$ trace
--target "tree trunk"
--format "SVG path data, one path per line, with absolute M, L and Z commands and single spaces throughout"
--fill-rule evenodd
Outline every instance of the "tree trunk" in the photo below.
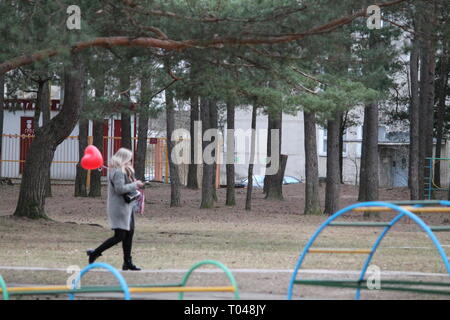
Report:
M 149 117 L 147 112 L 139 113 L 138 126 L 138 139 L 136 156 L 135 161 L 136 178 L 141 181 L 145 181 L 145 176 L 146 158 L 147 152 L 148 130 L 148 125 Z
M 44 85 L 46 81 L 38 81 L 37 99 L 36 100 L 33 118 L 33 126 L 34 128 L 38 128 L 40 127 L 40 123 L 39 122 L 41 114 L 42 98 Z
M 210 100 L 210 128 L 216 130 L 217 133 L 218 131 L 218 118 L 217 101 L 215 100 Z M 212 183 L 213 187 L 212 192 L 214 201 L 217 202 L 218 200 L 216 189 L 217 169 L 217 148 L 214 148 L 213 154 L 214 160 L 212 175 Z M 218 136 L 217 134 L 214 138 L 214 144 L 218 145 L 219 141 L 218 140 Z
M 434 93 L 435 59 L 434 37 L 432 27 L 430 20 L 434 20 L 434 11 L 432 3 L 429 7 L 428 4 L 421 13 L 420 30 L 421 30 L 420 65 L 420 94 L 419 99 L 420 121 L 419 125 L 420 135 L 420 143 L 419 147 L 420 161 L 420 173 L 419 177 L 422 199 L 423 197 L 426 180 L 430 177 L 431 173 L 430 168 L 426 168 L 426 158 L 433 156 L 433 137 Z
M 80 166 L 79 162 L 76 167 L 75 190 L 74 197 L 87 197 L 87 188 L 86 183 L 87 175 L 87 171 Z M 79 133 L 78 137 L 79 139 L 78 143 L 79 157 L 81 159 L 84 153 L 84 151 L 88 144 L 87 135 L 88 137 L 88 130 L 89 120 L 85 119 L 86 118 L 81 118 L 79 122 Z
M 89 197 L 101 197 L 101 184 L 102 170 L 91 170 L 90 175 L 91 173 L 90 184 Z M 95 119 L 93 122 L 93 140 L 92 142 L 94 146 L 98 148 L 98 149 L 103 155 L 103 128 L 104 124 L 103 120 Z
M 195 157 L 195 149 L 198 142 L 198 137 L 195 131 L 195 121 L 199 121 L 199 103 L 198 96 L 193 95 L 190 99 L 191 110 L 190 111 L 190 135 L 191 139 L 190 150 L 190 163 L 188 166 L 187 188 L 195 190 L 199 188 L 198 183 L 197 169 L 197 165 Z
M 39 121 L 42 113 L 42 124 L 43 126 L 49 122 L 50 118 L 50 93 L 49 80 L 47 79 L 45 80 L 41 80 L 37 81 L 38 85 L 37 96 L 34 115 L 33 120 L 34 128 L 39 128 L 40 126 Z M 49 167 L 45 181 L 45 197 L 51 197 L 52 193 L 51 192 L 50 168 Z
M 212 182 L 213 170 L 213 163 L 207 163 L 205 160 L 205 150 L 210 143 L 209 141 L 205 141 L 205 139 L 202 139 L 203 160 L 202 173 L 202 185 L 201 204 L 200 208 L 212 208 L 214 204 L 213 186 Z M 200 98 L 200 112 L 202 124 L 202 135 L 204 136 L 205 132 L 210 128 L 210 101 L 205 98 Z
M 319 193 L 318 164 L 316 130 L 316 121 L 314 113 L 304 112 L 304 137 L 305 159 L 305 173 L 306 177 L 305 192 L 305 205 L 304 214 L 321 214 Z
M 175 107 L 173 99 L 173 94 L 170 88 L 165 90 L 166 108 L 166 114 L 167 142 L 167 148 L 169 164 L 170 178 L 171 192 L 171 196 L 170 207 L 181 207 L 180 181 L 178 167 L 172 160 L 172 152 L 174 145 L 174 141 L 172 141 L 172 135 L 175 128 Z
M 409 174 L 410 200 L 417 200 L 422 198 L 419 177 L 422 170 L 419 168 L 420 164 L 420 157 L 419 153 L 420 137 L 419 124 L 420 120 L 419 101 L 418 73 L 419 53 L 419 48 L 417 39 L 414 38 L 412 44 L 412 49 L 410 55 L 410 104 L 409 108 L 410 122 L 410 134 L 409 157 Z
M 47 125 L 50 122 L 51 118 L 51 112 L 50 108 L 51 102 L 51 98 L 50 85 L 49 81 L 46 81 L 44 85 L 42 94 L 41 99 L 41 110 L 43 118 L 43 126 Z M 51 168 L 49 168 L 47 172 L 46 185 L 46 191 L 45 196 L 48 197 L 52 197 L 51 178 Z
M 279 165 L 277 173 L 270 178 L 269 181 L 268 192 L 266 195 L 265 199 L 276 200 L 283 200 L 283 196 L 282 189 L 285 171 L 285 170 L 287 163 L 288 156 L 283 154 L 280 154 L 279 159 Z
M 93 136 L 93 144 L 103 155 L 104 133 L 103 129 L 104 125 L 103 114 L 103 110 L 100 110 L 100 114 L 97 118 L 93 119 L 93 128 L 92 132 Z M 102 170 L 91 170 L 89 197 L 101 197 L 101 184 Z M 94 75 L 94 82 L 95 98 L 100 101 L 104 97 L 105 85 L 105 74 L 100 72 Z
M 448 183 L 449 189 L 447 198 L 450 202 L 450 176 L 449 179 Z
M 256 141 L 256 124 L 257 106 L 253 105 L 251 122 L 251 126 L 252 134 L 251 132 L 250 160 L 248 170 L 248 179 L 246 199 L 245 209 L 247 210 L 251 210 L 251 202 L 253 186 L 253 171 L 255 155 Z
M 267 192 L 265 198 L 265 199 L 272 200 L 283 200 L 283 187 L 282 189 L 283 184 L 285 168 L 286 167 L 282 165 L 283 161 L 287 162 L 287 155 L 284 155 L 280 154 L 279 159 L 279 165 L 277 173 L 274 175 L 270 176 L 270 178 L 268 181 Z
M 135 170 L 136 178 L 142 181 L 146 180 L 145 179 L 145 171 L 147 150 L 148 134 L 148 129 L 149 115 L 148 110 L 150 101 L 147 100 L 149 97 L 148 91 L 149 92 L 150 81 L 146 76 L 141 79 L 141 105 L 139 113 L 138 128 L 138 139 L 136 156 L 135 161 Z
M 443 137 L 444 131 L 444 127 L 446 111 L 446 106 L 447 88 L 449 69 L 449 62 L 448 53 L 444 44 L 443 53 L 440 59 L 439 66 L 439 75 L 438 82 L 436 87 L 438 91 L 436 94 L 437 96 L 437 108 L 436 131 L 436 140 L 437 138 L 435 156 L 437 158 L 441 158 L 441 148 Z M 437 160 L 434 165 L 434 182 L 437 186 L 441 187 L 441 172 L 440 167 L 441 161 Z
M 14 215 L 17 216 L 31 218 L 35 219 L 40 218 L 47 218 L 45 211 L 45 179 L 56 149 L 59 144 L 63 142 L 72 131 L 79 119 L 81 106 L 81 90 L 84 73 L 84 69 L 81 61 L 78 56 L 72 55 L 71 65 L 66 67 L 64 79 L 65 83 L 65 92 L 64 103 L 60 112 L 47 125 L 37 129 L 36 136 L 30 146 L 29 152 L 34 156 L 26 158 L 24 173 L 21 184 L 18 202 Z
M 339 134 L 339 157 L 340 177 L 340 183 L 342 184 L 344 183 L 343 174 L 343 169 L 344 169 L 343 165 L 344 137 L 347 126 L 347 122 L 348 112 L 347 110 L 342 116 L 341 118 L 341 122 Z
M 362 202 L 365 201 L 366 193 L 367 182 L 366 164 L 368 148 L 367 142 L 368 132 L 369 115 L 366 108 L 364 108 L 364 115 L 362 133 L 361 150 L 360 167 L 359 182 L 359 186 L 358 201 Z
M 1 161 L 3 159 L 2 156 L 2 151 L 3 133 L 4 111 L 4 93 L 5 95 L 4 88 L 4 83 L 5 77 L 2 73 L 2 75 L 0 75 L 0 159 Z M 0 161 L 0 179 L 1 177 L 1 171 L 2 162 Z
M 340 130 L 341 114 L 336 114 L 334 120 L 329 120 L 327 124 L 327 173 L 325 197 L 325 209 L 324 213 L 330 215 L 338 211 L 339 207 L 340 172 L 339 157 L 339 134 Z
M 374 103 L 369 106 L 367 111 L 369 115 L 368 132 L 367 141 L 366 176 L 366 184 L 367 182 L 365 201 L 373 201 L 378 200 L 378 188 L 379 182 L 378 169 L 379 171 L 378 158 L 379 157 L 378 150 L 378 103 Z
M 235 105 L 231 102 L 227 102 L 227 145 L 226 156 L 227 154 L 226 163 L 226 177 L 227 181 L 226 200 L 226 205 L 230 206 L 234 206 L 236 204 L 235 193 L 235 164 L 234 166 L 235 158 L 235 139 L 234 135 L 235 123 Z
M 269 112 L 268 129 L 267 154 L 268 157 L 272 157 L 272 129 L 278 130 L 278 146 L 279 164 L 278 169 L 276 174 L 272 175 L 266 174 L 264 182 L 265 199 L 276 200 L 283 200 L 282 190 L 284 174 L 283 169 L 281 163 L 282 157 L 281 153 L 282 135 L 282 110 L 278 110 L 277 112 L 272 115 Z M 267 167 L 270 165 L 268 163 Z
M 378 126 L 379 122 L 378 103 L 376 102 L 365 105 L 364 112 L 363 135 L 362 144 L 362 148 L 360 174 L 360 185 L 358 199 L 360 201 L 371 201 L 378 200 L 378 187 L 379 183 L 378 170 L 378 160 L 379 156 L 378 151 Z M 379 39 L 380 35 L 372 32 L 369 36 L 369 45 L 368 49 L 380 49 L 381 43 Z M 367 66 L 367 73 L 374 72 L 378 67 L 376 63 L 373 62 Z
M 361 163 L 360 184 L 358 201 L 374 201 L 378 200 L 378 193 L 379 179 L 378 172 L 379 168 L 378 161 L 378 105 L 376 102 L 366 106 L 364 109 L 364 122 L 362 148 Z M 365 212 L 364 217 L 376 216 L 379 214 L 375 212 Z
M 127 74 L 122 74 L 120 77 L 120 92 L 126 92 L 122 94 L 121 101 L 125 104 L 122 106 L 123 110 L 121 113 L 121 147 L 126 148 L 132 150 L 131 126 L 130 105 L 131 102 L 130 97 L 130 76 Z
M 363 135 L 362 146 L 360 182 L 359 194 L 358 201 L 371 201 L 378 200 L 378 103 L 372 103 L 364 108 L 364 116 Z
M 87 175 L 87 171 L 80 166 L 80 162 L 78 162 L 76 166 L 75 188 L 74 195 L 76 197 L 87 197 L 87 189 L 86 185 Z M 78 146 L 79 154 L 79 159 L 81 159 L 88 144 L 88 132 L 89 122 L 86 118 L 81 116 L 79 122 Z M 87 99 L 87 85 L 88 87 L 86 76 L 82 82 L 82 88 L 81 105 L 80 114 L 82 113 L 86 105 Z

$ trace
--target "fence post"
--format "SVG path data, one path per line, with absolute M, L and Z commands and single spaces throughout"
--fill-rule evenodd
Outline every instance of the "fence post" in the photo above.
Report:
M 167 184 L 169 183 L 168 179 L 169 181 L 169 161 L 168 146 L 168 142 L 166 138 L 165 143 L 165 156 L 166 154 L 165 161 L 165 183 Z
M 154 172 L 155 178 L 154 176 L 155 181 L 163 182 L 162 181 L 162 140 L 161 138 L 157 138 L 157 142 L 155 145 L 154 161 L 155 163 L 155 174 Z
M 91 174 L 91 170 L 89 170 L 87 171 L 86 184 L 86 192 L 88 193 L 90 190 Z M 92 145 L 93 143 L 93 136 L 88 136 L 87 143 L 88 145 Z

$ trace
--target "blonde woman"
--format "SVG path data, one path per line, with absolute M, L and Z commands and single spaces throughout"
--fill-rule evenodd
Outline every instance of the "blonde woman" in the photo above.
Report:
M 137 271 L 141 270 L 133 264 L 131 254 L 133 234 L 134 234 L 134 210 L 137 200 L 126 200 L 126 195 L 135 193 L 144 185 L 141 181 L 134 179 L 134 170 L 132 166 L 132 161 L 133 155 L 131 151 L 121 147 L 110 160 L 108 174 L 108 183 L 107 212 L 111 229 L 114 230 L 114 236 L 108 239 L 94 250 L 88 250 L 87 253 L 89 257 L 89 263 L 93 263 L 104 251 L 121 242 L 122 244 L 124 259 L 123 270 L 130 270 Z

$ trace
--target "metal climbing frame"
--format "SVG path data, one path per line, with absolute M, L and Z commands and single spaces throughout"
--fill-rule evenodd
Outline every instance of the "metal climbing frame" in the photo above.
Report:
M 418 211 L 425 210 L 429 213 L 430 205 L 440 205 L 439 209 L 446 208 L 445 212 L 450 212 L 450 201 L 434 201 L 430 202 L 424 201 L 403 201 L 394 203 L 382 202 L 366 202 L 354 204 L 339 211 L 328 218 L 315 232 L 310 238 L 298 259 L 296 264 L 289 284 L 288 293 L 288 300 L 292 299 L 294 284 L 348 287 L 356 288 L 355 299 L 360 300 L 360 289 L 364 289 L 363 285 L 365 274 L 376 251 L 389 230 L 399 221 L 404 217 L 408 217 L 420 227 L 428 236 L 432 241 L 438 252 L 450 277 L 450 264 L 446 255 L 439 241 L 433 233 L 433 229 L 437 231 L 450 231 L 449 227 L 430 227 L 421 219 L 413 213 L 399 205 L 405 205 Z M 297 280 L 297 274 L 305 258 L 308 253 L 347 253 L 368 254 L 357 281 L 345 281 Z M 310 249 L 322 231 L 329 226 L 375 227 L 380 227 L 384 228 L 378 237 L 370 250 L 336 250 Z M 378 208 L 379 211 L 395 211 L 400 213 L 388 223 L 360 222 L 354 223 L 332 222 L 344 213 L 351 212 L 365 211 L 369 208 Z M 400 291 L 411 291 L 422 292 L 418 289 L 402 288 L 395 287 L 390 290 L 396 289 Z M 432 285 L 422 282 L 414 284 L 419 285 Z M 430 289 L 428 293 L 437 293 Z M 450 294 L 450 292 L 445 292 L 442 294 Z M 444 286 L 450 286 L 445 284 Z
M 163 284 L 137 285 L 129 287 L 120 272 L 110 265 L 103 263 L 94 263 L 89 265 L 84 268 L 73 282 L 71 288 L 64 286 L 48 286 L 26 287 L 13 287 L 7 288 L 5 283 L 0 275 L 0 283 L 1 291 L 5 300 L 9 299 L 9 295 L 47 295 L 68 294 L 70 300 L 73 300 L 75 294 L 88 293 L 124 292 L 124 300 L 131 300 L 130 293 L 179 293 L 179 299 L 182 300 L 185 292 L 229 292 L 234 293 L 234 298 L 238 300 L 240 297 L 236 281 L 230 270 L 226 266 L 219 262 L 214 260 L 204 260 L 193 265 L 184 276 L 181 283 Z M 223 270 L 231 284 L 230 286 L 221 286 L 187 287 L 186 285 L 190 276 L 195 270 L 204 265 L 213 265 Z M 105 269 L 112 273 L 119 281 L 120 286 L 87 286 L 76 289 L 81 279 L 86 273 L 95 268 Z
M 94 263 L 87 266 L 83 269 L 82 269 L 80 273 L 74 281 L 72 285 L 72 290 L 76 289 L 84 274 L 85 274 L 91 270 L 91 269 L 100 268 L 105 269 L 111 272 L 118 280 L 120 284 L 120 286 L 124 294 L 124 300 L 131 300 L 131 298 L 128 285 L 122 275 L 113 267 L 105 263 Z M 70 293 L 69 296 L 69 300 L 74 300 L 74 293 Z
M 424 196 L 429 200 L 431 200 L 433 193 L 433 191 L 449 191 L 449 189 L 447 188 L 442 188 L 434 183 L 434 164 L 433 166 L 434 161 L 449 161 L 450 164 L 450 162 L 450 158 L 437 158 L 427 157 L 426 160 L 427 164 L 425 165 L 425 169 L 430 169 L 428 170 L 429 176 L 425 177 L 424 190 Z
M 234 296 L 236 300 L 239 300 L 240 298 L 239 292 L 236 281 L 230 270 L 224 265 L 221 263 L 217 261 L 211 260 L 204 260 L 193 265 L 184 276 L 181 283 L 181 287 L 185 287 L 188 280 L 190 276 L 195 270 L 204 265 L 212 265 L 216 266 L 224 271 L 232 286 L 228 287 L 224 287 L 221 291 L 225 291 L 234 292 Z M 180 292 L 179 297 L 180 300 L 182 300 L 184 295 L 184 292 Z

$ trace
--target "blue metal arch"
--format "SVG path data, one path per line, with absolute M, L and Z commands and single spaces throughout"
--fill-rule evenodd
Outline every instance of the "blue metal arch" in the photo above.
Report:
M 72 289 L 75 289 L 83 276 L 85 274 L 92 269 L 96 268 L 100 268 L 105 269 L 111 272 L 118 280 L 124 294 L 124 300 L 131 300 L 131 297 L 129 292 L 129 288 L 125 280 L 121 274 L 115 268 L 108 264 L 104 263 L 94 263 L 87 266 L 80 271 L 80 273 L 74 281 L 72 285 Z M 74 294 L 69 294 L 69 300 L 74 300 Z
M 450 274 L 450 265 L 446 255 L 439 241 L 430 228 L 425 223 L 425 222 L 416 215 L 401 207 L 387 202 L 373 201 L 375 202 L 366 202 L 353 204 L 337 212 L 331 216 L 320 226 L 309 240 L 298 259 L 288 287 L 288 299 L 292 300 L 293 288 L 298 272 L 298 271 L 302 264 L 309 249 L 320 234 L 330 223 L 343 214 L 356 208 L 365 207 L 388 207 L 400 213 L 396 216 L 383 231 L 375 242 L 361 272 L 359 280 L 362 280 L 373 256 L 376 250 L 384 237 L 393 225 L 399 221 L 402 217 L 407 216 L 412 220 L 429 236 L 436 248 L 443 261 L 449 276 Z M 441 201 L 439 204 L 448 206 L 450 205 L 450 201 Z M 358 288 L 355 298 L 359 300 L 360 294 L 359 289 Z

